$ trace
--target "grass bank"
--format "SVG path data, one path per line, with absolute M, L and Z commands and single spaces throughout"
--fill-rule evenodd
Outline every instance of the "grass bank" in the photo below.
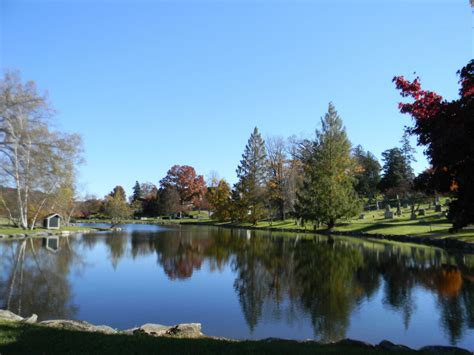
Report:
M 449 231 L 451 225 L 442 212 L 436 212 L 433 207 L 427 204 L 419 207 L 425 210 L 425 215 L 419 216 L 414 220 L 410 220 L 411 208 L 402 208 L 402 215 L 391 219 L 385 219 L 383 210 L 373 211 L 365 211 L 363 220 L 358 217 L 340 221 L 333 230 L 334 234 L 343 234 L 355 236 L 370 236 L 404 242 L 410 242 L 410 237 L 413 237 L 411 242 L 443 246 L 435 242 L 444 242 L 448 240 L 458 246 L 468 246 L 474 249 L 474 228 L 464 230 L 454 234 Z M 293 232 L 314 232 L 323 233 L 327 232 L 323 226 L 316 228 L 311 222 L 307 222 L 304 226 L 298 225 L 294 219 L 289 219 L 281 221 L 262 221 L 254 225 L 250 223 L 242 223 L 220 222 L 210 219 L 207 212 L 203 211 L 199 212 L 194 211 L 189 218 L 177 219 L 148 218 L 140 220 L 127 220 L 122 223 L 158 224 L 165 225 L 186 224 L 219 226 L 233 228 L 245 228 Z M 85 221 L 103 223 L 108 221 L 100 220 Z
M 332 233 L 349 235 L 390 239 L 397 241 L 430 244 L 438 246 L 448 245 L 468 249 L 474 249 L 474 228 L 464 230 L 454 234 L 449 231 L 451 225 L 443 213 L 437 212 L 427 205 L 420 207 L 425 209 L 425 215 L 419 216 L 414 220 L 410 219 L 410 208 L 402 209 L 402 215 L 391 219 L 385 219 L 383 210 L 363 212 L 363 219 L 358 217 L 341 221 L 333 229 Z M 224 227 L 245 228 L 294 232 L 313 232 L 326 233 L 324 226 L 317 228 L 310 222 L 306 222 L 304 226 L 298 225 L 294 219 L 289 219 L 282 221 L 262 221 L 254 225 L 247 223 L 218 222 L 208 219 L 199 220 L 182 220 L 180 224 L 194 224 L 215 225 Z
M 50 235 L 63 235 L 77 233 L 85 233 L 90 232 L 96 230 L 96 228 L 76 226 L 69 226 L 63 227 L 57 230 L 50 230 L 41 228 L 37 228 L 33 230 L 25 230 L 20 228 L 14 227 L 10 225 L 0 224 L 0 240 L 7 240 L 22 239 L 28 237 L 44 237 Z
M 117 334 L 109 335 L 59 329 L 36 325 L 13 322 L 0 322 L 0 353 L 5 355 L 10 354 L 140 354 L 148 353 L 159 354 L 312 354 L 386 354 L 390 352 L 379 347 L 372 347 L 355 343 L 351 344 L 332 344 L 324 345 L 313 342 L 301 342 L 282 340 L 246 341 L 235 341 L 206 338 L 196 339 L 179 339 L 168 337 L 153 337 L 145 335 L 129 335 Z M 432 354 L 432 352 L 424 351 L 405 350 L 396 353 L 407 354 Z M 455 351 L 451 354 L 461 354 L 466 353 L 461 351 Z
M 408 211 L 401 216 L 393 219 L 384 219 L 383 212 L 377 211 L 365 212 L 364 219 L 351 219 L 340 222 L 333 228 L 334 233 L 341 232 L 357 232 L 366 234 L 405 235 L 423 237 L 446 238 L 452 238 L 468 242 L 474 242 L 474 229 L 465 230 L 455 234 L 449 232 L 451 225 L 444 216 L 438 213 L 427 212 L 425 216 L 420 216 L 415 220 L 410 220 Z M 228 222 L 222 223 L 211 221 L 200 221 L 204 224 L 211 224 L 223 226 L 229 226 L 248 227 L 264 229 L 282 229 L 290 231 L 325 231 L 325 227 L 315 228 L 313 224 L 309 222 L 302 226 L 296 225 L 294 218 L 282 221 L 263 221 L 254 226 L 249 223 L 232 223 Z M 183 224 L 194 222 L 197 221 L 182 221 Z
M 37 233 L 41 232 L 45 232 L 54 234 L 68 231 L 69 232 L 81 232 L 86 231 L 92 229 L 88 227 L 73 226 L 63 227 L 57 230 L 51 230 L 40 228 L 36 228 L 33 230 L 25 230 L 20 228 L 2 225 L 0 225 L 0 234 L 4 235 L 8 235 L 23 234 L 28 235 Z

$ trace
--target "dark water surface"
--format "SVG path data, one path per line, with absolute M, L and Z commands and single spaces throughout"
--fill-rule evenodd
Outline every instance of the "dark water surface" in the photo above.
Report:
M 385 243 L 341 237 L 330 241 L 327 237 L 226 229 L 213 227 L 165 227 L 141 225 L 127 225 L 123 232 L 90 234 L 68 237 L 0 242 L 0 308 L 6 308 L 25 316 L 36 312 L 41 319 L 77 319 L 124 329 L 147 323 L 173 324 L 185 322 L 200 322 L 208 335 L 255 339 L 273 337 L 300 339 L 336 340 L 348 337 L 374 343 L 386 339 L 416 348 L 428 344 L 451 344 L 474 350 L 474 256 L 450 254 L 434 248 Z

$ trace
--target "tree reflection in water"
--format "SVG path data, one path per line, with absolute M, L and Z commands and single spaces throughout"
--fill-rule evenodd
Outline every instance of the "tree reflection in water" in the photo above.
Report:
M 352 315 L 364 301 L 372 299 L 381 291 L 383 306 L 401 314 L 406 330 L 410 327 L 411 318 L 416 310 L 415 291 L 419 288 L 436 296 L 440 325 L 447 334 L 452 344 L 459 342 L 467 330 L 474 328 L 474 272 L 469 256 L 450 255 L 437 249 L 375 242 L 346 238 L 329 239 L 323 236 L 291 236 L 287 234 L 226 229 L 222 228 L 184 227 L 179 229 L 163 230 L 158 233 L 142 230 L 106 235 L 86 235 L 76 238 L 59 238 L 59 249 L 55 252 L 46 249 L 40 240 L 28 240 L 3 243 L 0 248 L 0 306 L 25 315 L 36 313 L 41 317 L 73 318 L 78 308 L 72 304 L 72 289 L 68 277 L 72 266 L 85 265 L 81 257 L 87 250 L 95 248 L 98 242 L 105 246 L 111 264 L 115 270 L 123 258 L 135 259 L 155 254 L 159 265 L 170 280 L 182 280 L 192 278 L 194 273 L 204 267 L 210 272 L 231 268 L 235 275 L 234 287 L 244 317 L 251 332 L 263 321 L 282 318 L 288 323 L 295 323 L 305 318 L 310 318 L 315 338 L 330 342 L 346 337 Z
M 41 318 L 53 315 L 58 318 L 74 318 L 78 308 L 71 303 L 72 298 L 71 287 L 68 277 L 72 263 L 81 264 L 80 256 L 74 252 L 74 241 L 65 237 L 58 240 L 59 244 L 56 252 L 47 249 L 46 240 L 38 239 L 28 239 L 13 243 L 6 243 L 0 250 L 1 267 L 0 272 L 0 302 L 1 308 L 8 309 L 23 316 L 28 316 L 35 312 Z

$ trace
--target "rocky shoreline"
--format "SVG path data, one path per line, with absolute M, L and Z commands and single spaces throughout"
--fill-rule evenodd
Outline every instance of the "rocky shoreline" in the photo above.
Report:
M 24 318 L 8 310 L 0 310 L 0 321 L 8 321 L 19 322 L 29 324 L 34 324 L 66 330 L 77 331 L 81 331 L 106 334 L 110 335 L 113 334 L 138 335 L 137 334 L 155 336 L 169 336 L 191 338 L 197 338 L 204 337 L 204 335 L 201 331 L 201 323 L 185 323 L 172 326 L 167 326 L 156 324 L 145 324 L 141 326 L 125 330 L 118 330 L 105 325 L 96 325 L 83 321 L 61 319 L 59 320 L 49 320 L 38 322 L 38 316 L 34 314 L 28 317 Z
M 89 332 L 107 335 L 122 334 L 120 335 L 138 336 L 167 337 L 191 339 L 212 339 L 233 342 L 238 342 L 242 340 L 215 337 L 209 336 L 202 333 L 200 323 L 187 323 L 168 326 L 157 324 L 145 324 L 141 326 L 125 330 L 117 330 L 108 326 L 102 325 L 94 325 L 84 321 L 66 320 L 50 320 L 38 322 L 38 317 L 34 314 L 26 318 L 17 315 L 7 310 L 0 310 L 0 321 L 14 322 L 55 328 L 63 330 Z M 348 346 L 363 350 L 378 350 L 389 352 L 411 351 L 416 352 L 434 354 L 473 354 L 473 352 L 458 347 L 446 346 L 426 346 L 416 350 L 403 345 L 393 343 L 387 340 L 383 340 L 379 344 L 375 345 L 366 342 L 350 339 L 344 339 L 330 344 Z M 294 341 L 296 343 L 313 343 L 316 345 L 324 345 L 328 344 L 312 340 Z M 265 342 L 280 341 L 283 339 L 271 338 L 260 340 L 257 342 Z

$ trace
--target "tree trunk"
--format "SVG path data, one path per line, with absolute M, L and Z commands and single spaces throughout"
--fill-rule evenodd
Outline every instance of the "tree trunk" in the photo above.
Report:
M 330 231 L 334 228 L 335 224 L 335 220 L 331 218 L 328 222 L 327 224 L 328 228 L 329 232 Z

